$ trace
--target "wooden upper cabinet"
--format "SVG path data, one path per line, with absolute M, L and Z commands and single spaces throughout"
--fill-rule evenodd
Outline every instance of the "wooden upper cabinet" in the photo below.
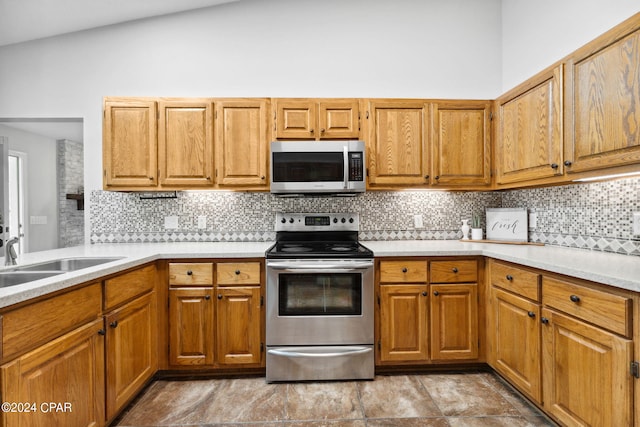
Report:
M 268 122 L 269 112 L 269 101 L 265 99 L 223 99 L 216 102 L 216 174 L 218 184 L 222 186 L 247 186 L 267 189 L 269 181 L 267 178 L 269 142 L 270 135 Z
M 431 105 L 432 137 L 433 160 L 431 184 L 450 186 L 462 186 L 485 185 L 490 184 L 490 155 L 491 151 L 490 140 L 491 127 L 490 122 L 490 101 L 472 101 L 452 102 L 440 101 Z
M 359 101 L 355 99 L 274 99 L 275 117 L 275 139 L 359 139 Z
M 159 109 L 159 120 L 158 143 L 160 175 L 160 185 L 164 187 L 178 187 L 183 186 L 194 187 L 213 186 L 213 105 L 210 100 L 202 99 L 189 99 L 191 100 L 160 101 L 158 105 Z
M 103 143 L 103 149 L 104 185 L 105 189 L 124 187 L 155 187 L 157 183 L 156 109 L 155 101 L 140 99 L 112 99 L 106 98 L 104 102 Z
M 497 184 L 506 184 L 548 178 L 563 174 L 562 153 L 562 66 L 557 66 L 548 69 L 502 96 L 497 101 L 498 115 L 496 153 Z
M 370 185 L 391 186 L 406 185 L 427 184 L 429 179 L 429 160 L 427 144 L 427 122 L 425 118 L 428 106 L 422 101 L 398 100 L 371 100 L 368 105 L 367 117 L 368 135 L 367 143 L 368 181 Z
M 575 52 L 567 62 L 566 104 L 567 108 L 566 129 L 566 148 L 565 155 L 568 173 L 586 171 L 632 164 L 640 162 L 640 14 Z

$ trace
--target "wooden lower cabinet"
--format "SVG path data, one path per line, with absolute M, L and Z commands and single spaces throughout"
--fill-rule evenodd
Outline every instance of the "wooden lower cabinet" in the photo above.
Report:
M 27 405 L 29 412 L 24 412 L 25 406 L 16 407 L 16 412 L 6 411 L 4 405 L 1 414 L 3 427 L 26 426 L 68 427 L 73 426 L 101 426 L 105 425 L 104 402 L 105 388 L 104 365 L 104 337 L 103 320 L 99 319 L 76 329 L 0 367 L 2 402 L 13 402 L 17 405 Z
M 440 284 L 430 285 L 431 347 L 431 360 L 460 360 L 477 359 L 479 351 L 478 330 L 478 295 L 477 284 Z
M 428 304 L 428 285 L 380 285 L 380 321 L 379 362 L 423 362 L 428 360 L 428 326 L 427 322 Z
M 155 292 L 150 292 L 105 315 L 106 325 L 106 416 L 108 420 L 116 416 L 121 409 L 132 399 L 155 373 L 158 367 L 157 346 L 157 305 Z
M 544 355 L 543 359 L 544 409 L 566 426 L 628 426 L 632 424 L 633 392 L 632 377 L 629 373 L 629 366 L 632 361 L 633 345 L 631 340 L 625 339 L 599 328 L 549 309 L 543 309 L 541 319 L 543 324 L 542 331 Z
M 494 351 L 490 353 L 489 361 L 496 370 L 518 387 L 521 391 L 538 404 L 542 404 L 540 304 L 502 290 L 496 287 L 492 287 L 489 317 L 489 331 Z
M 233 286 L 235 287 L 220 287 L 216 289 L 216 337 L 217 341 L 216 350 L 216 361 L 222 365 L 252 365 L 261 366 L 263 359 L 263 350 L 261 312 L 261 287 L 257 286 L 243 287 Z
M 203 288 L 170 288 L 169 293 L 169 365 L 188 366 L 195 366 L 212 365 L 214 361 L 214 339 L 213 334 L 214 312 L 213 287 Z

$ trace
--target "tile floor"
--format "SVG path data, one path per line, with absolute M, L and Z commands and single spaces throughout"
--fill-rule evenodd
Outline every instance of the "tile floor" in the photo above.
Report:
M 495 375 L 487 372 L 405 375 L 377 375 L 374 381 L 361 381 L 266 384 L 264 378 L 167 381 L 159 380 L 149 386 L 112 425 L 122 427 L 165 426 L 286 427 L 351 427 L 486 426 L 555 426 L 551 422 Z

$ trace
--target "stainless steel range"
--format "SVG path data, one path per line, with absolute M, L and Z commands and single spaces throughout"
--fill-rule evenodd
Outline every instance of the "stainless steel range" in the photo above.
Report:
M 276 217 L 276 244 L 266 252 L 267 280 L 266 301 L 266 378 L 267 382 L 348 379 L 370 379 L 374 377 L 374 292 L 373 253 L 358 242 L 359 218 L 357 214 L 292 214 L 278 213 Z

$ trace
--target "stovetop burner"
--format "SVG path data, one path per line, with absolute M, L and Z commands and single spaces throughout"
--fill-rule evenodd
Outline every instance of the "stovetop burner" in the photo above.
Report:
M 358 242 L 359 219 L 357 214 L 288 214 L 277 213 L 276 218 L 276 243 L 266 253 L 266 258 L 372 258 L 374 253 Z

